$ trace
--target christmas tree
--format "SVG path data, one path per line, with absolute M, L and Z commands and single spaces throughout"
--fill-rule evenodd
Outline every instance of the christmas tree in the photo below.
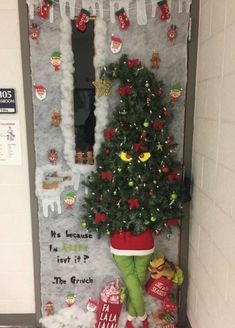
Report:
M 171 224 L 177 222 L 182 216 L 182 205 L 180 199 L 181 171 L 182 165 L 176 158 L 176 145 L 169 131 L 169 125 L 172 119 L 171 104 L 167 107 L 164 101 L 163 81 L 158 81 L 153 73 L 141 64 L 140 59 L 130 59 L 124 54 L 119 61 L 104 67 L 101 76 L 110 80 L 118 79 L 120 83 L 119 90 L 120 100 L 112 119 L 104 132 L 104 141 L 96 158 L 96 171 L 89 176 L 86 183 L 90 190 L 89 196 L 85 200 L 86 214 L 82 221 L 82 227 L 98 232 L 98 238 L 103 234 L 112 234 L 118 231 L 129 231 L 136 236 L 147 229 L 160 232 L 164 230 L 171 233 Z

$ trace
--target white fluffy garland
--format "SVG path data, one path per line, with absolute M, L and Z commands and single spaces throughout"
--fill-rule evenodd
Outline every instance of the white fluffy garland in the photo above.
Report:
M 61 92 L 62 96 L 61 101 L 61 106 L 62 120 L 61 127 L 64 138 L 64 157 L 70 167 L 74 167 L 75 157 L 75 147 L 74 124 L 74 115 L 73 92 L 74 84 L 73 77 L 74 67 L 73 65 L 74 61 L 71 40 L 71 23 L 70 18 L 66 17 L 62 19 L 60 26 L 61 33 L 60 34 L 60 48 L 62 55 L 62 64 L 61 69 L 62 73 L 61 88 Z
M 95 48 L 96 50 L 94 58 L 94 65 L 96 73 L 96 79 L 99 79 L 100 70 L 105 66 L 107 58 L 107 52 L 105 51 L 106 47 L 106 39 L 107 27 L 105 21 L 98 17 L 95 22 Z M 108 100 L 106 96 L 98 97 L 96 95 L 95 104 L 95 111 L 96 121 L 95 134 L 94 157 L 99 153 L 100 145 L 104 139 L 103 134 L 105 128 L 107 124 L 108 104 Z

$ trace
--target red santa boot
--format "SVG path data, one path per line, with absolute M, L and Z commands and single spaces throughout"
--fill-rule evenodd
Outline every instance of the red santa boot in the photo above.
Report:
M 159 1 L 158 4 L 160 11 L 160 18 L 162 21 L 166 21 L 170 19 L 171 15 L 170 14 L 169 6 L 168 5 L 167 0 L 161 0 L 163 1 Z
M 90 13 L 89 11 L 83 8 L 82 8 L 78 17 L 75 23 L 76 28 L 82 32 L 84 32 L 86 29 L 87 22 L 89 21 Z
M 127 29 L 130 25 L 130 21 L 126 13 L 124 8 L 121 8 L 121 9 L 115 12 L 115 16 L 116 15 L 118 19 L 120 24 L 120 28 L 123 30 Z
M 49 11 L 51 7 L 53 4 L 54 0 L 45 0 L 40 8 L 38 9 L 37 14 L 40 18 L 45 19 L 45 20 L 48 19 L 49 15 Z

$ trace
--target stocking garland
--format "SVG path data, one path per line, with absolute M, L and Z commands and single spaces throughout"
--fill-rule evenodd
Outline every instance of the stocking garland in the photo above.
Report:
M 76 28 L 82 32 L 85 32 L 87 26 L 88 20 L 89 22 L 90 13 L 89 11 L 83 8 L 82 8 L 75 23 Z
M 124 8 L 121 8 L 121 9 L 115 12 L 116 17 L 117 16 L 120 26 L 121 29 L 124 30 L 128 29 L 128 28 L 130 25 L 130 21 L 126 13 Z
M 160 18 L 162 21 L 166 21 L 170 19 L 170 17 L 171 17 L 169 8 L 167 0 L 161 0 L 163 1 L 159 1 L 158 4 L 160 12 Z

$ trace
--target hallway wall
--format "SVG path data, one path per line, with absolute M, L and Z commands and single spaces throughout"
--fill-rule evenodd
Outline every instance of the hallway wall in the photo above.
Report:
M 235 247 L 235 117 L 234 103 L 235 99 L 235 0 L 202 0 L 200 7 L 199 46 L 197 74 L 196 107 L 194 127 L 193 170 L 194 187 L 191 208 L 190 240 L 189 251 L 189 279 L 188 302 L 188 316 L 193 328 L 201 328 L 234 327 L 235 287 L 235 263 L 234 259 Z
M 29 198 L 29 185 L 26 137 L 25 116 L 22 71 L 20 42 L 18 10 L 18 0 L 0 0 L 0 19 L 1 23 L 0 44 L 0 63 L 1 67 L 0 82 L 0 88 L 14 88 L 16 93 L 17 105 L 17 114 L 0 114 L 0 120 L 7 119 L 19 120 L 20 125 L 21 139 L 22 165 L 18 166 L 0 165 L 0 255 L 0 314 L 15 313 L 35 313 L 34 291 L 33 268 L 32 242 L 30 209 Z

